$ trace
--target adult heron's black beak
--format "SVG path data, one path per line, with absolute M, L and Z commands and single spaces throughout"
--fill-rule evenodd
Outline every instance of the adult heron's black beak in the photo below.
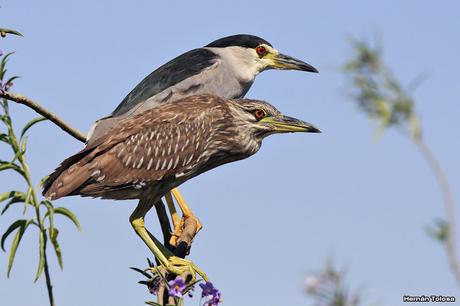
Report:
M 272 68 L 276 69 L 289 70 L 297 70 L 318 73 L 317 69 L 311 65 L 293 57 L 279 53 L 272 58 L 273 64 Z
M 259 121 L 262 123 L 266 123 L 272 126 L 275 133 L 282 133 L 299 132 L 320 133 L 321 131 L 310 123 L 291 117 L 282 115 L 278 115 L 280 116 L 266 117 Z

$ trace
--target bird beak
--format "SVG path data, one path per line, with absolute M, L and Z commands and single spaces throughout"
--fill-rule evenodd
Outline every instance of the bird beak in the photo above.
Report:
M 321 131 L 310 123 L 291 117 L 282 115 L 278 115 L 280 116 L 267 117 L 260 120 L 259 122 L 268 124 L 275 128 L 272 130 L 276 133 L 304 132 L 316 133 L 320 133 Z
M 302 61 L 287 55 L 281 54 L 283 53 L 279 53 L 272 57 L 272 66 L 269 68 L 284 70 L 297 70 L 318 73 L 318 70 L 314 67 L 313 66 Z

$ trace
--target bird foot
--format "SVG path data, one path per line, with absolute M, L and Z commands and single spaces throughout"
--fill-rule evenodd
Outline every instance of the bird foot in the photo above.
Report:
M 208 282 L 209 280 L 204 272 L 195 265 L 192 261 L 175 256 L 170 256 L 168 260 L 167 264 L 149 268 L 153 274 L 159 274 L 159 273 L 163 274 L 163 270 L 169 274 L 176 275 L 181 275 L 187 272 L 192 276 L 192 282 L 196 280 L 197 273 L 204 281 Z
M 180 221 L 179 226 L 175 228 L 172 234 L 169 242 L 172 246 L 177 247 L 180 242 L 185 242 L 189 247 L 193 240 L 196 235 L 203 227 L 201 223 L 198 218 L 194 215 L 184 215 Z

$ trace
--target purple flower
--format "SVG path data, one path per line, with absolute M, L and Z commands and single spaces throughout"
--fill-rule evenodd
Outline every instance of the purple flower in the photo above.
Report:
M 169 286 L 169 295 L 175 297 L 182 298 L 183 296 L 183 292 L 187 286 L 183 280 L 181 276 L 177 276 L 176 279 L 168 282 Z
M 204 283 L 200 283 L 199 286 L 201 287 L 202 291 L 202 297 L 210 296 L 211 295 L 215 295 L 218 291 L 218 289 L 214 287 L 214 286 L 211 282 L 208 282 Z
M 217 293 L 210 298 L 210 299 L 206 301 L 204 305 L 207 306 L 216 306 L 221 302 L 222 302 L 221 298 L 221 294 L 218 290 Z
M 207 282 L 203 284 L 199 284 L 202 290 L 202 297 L 206 297 L 207 299 L 205 303 L 203 304 L 206 306 L 215 306 L 222 302 L 221 298 L 221 294 L 219 290 L 216 288 L 214 286 L 211 282 Z

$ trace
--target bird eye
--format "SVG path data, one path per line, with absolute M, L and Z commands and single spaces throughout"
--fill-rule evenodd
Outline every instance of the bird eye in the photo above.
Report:
M 268 53 L 267 49 L 263 46 L 257 46 L 255 50 L 259 57 L 262 57 Z
M 260 109 L 256 109 L 254 112 L 254 115 L 257 120 L 260 120 L 268 115 L 266 113 L 264 110 Z

